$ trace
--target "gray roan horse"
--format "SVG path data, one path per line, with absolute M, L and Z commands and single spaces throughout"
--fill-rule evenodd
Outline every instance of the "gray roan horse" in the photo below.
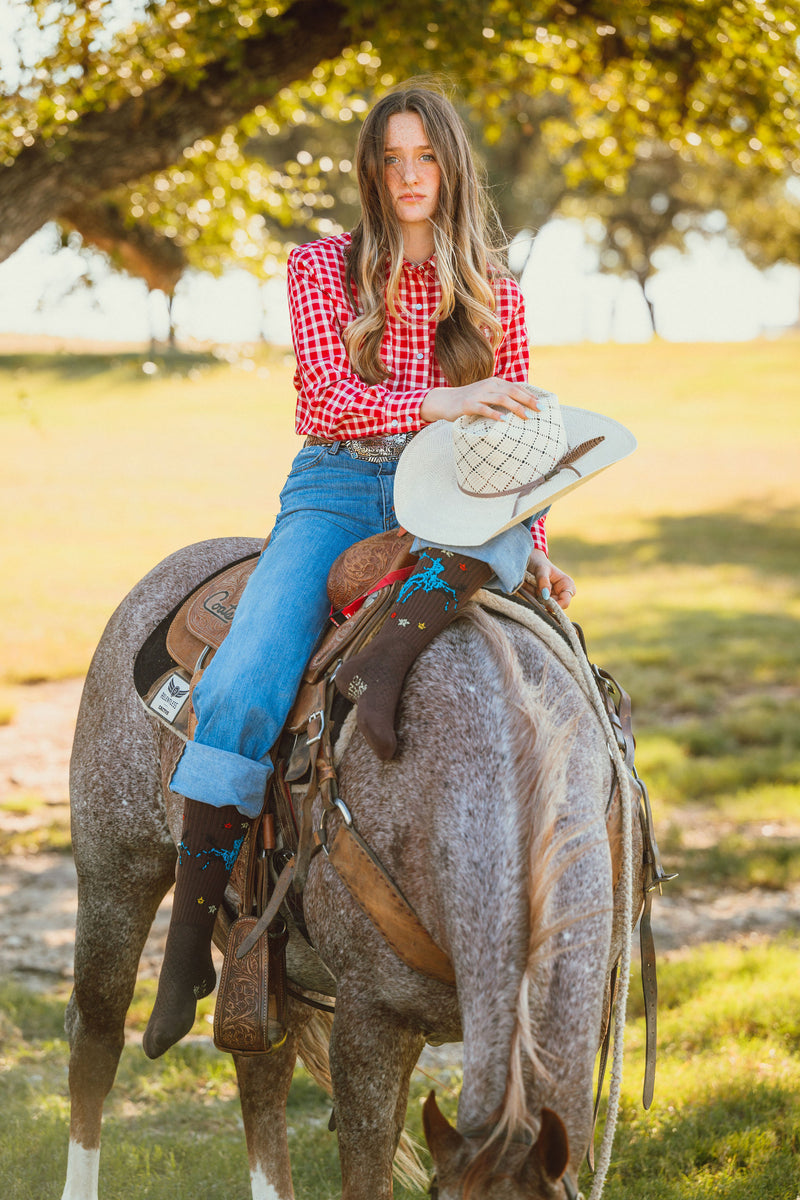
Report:
M 401 962 L 350 896 L 322 853 L 312 863 L 304 898 L 307 929 L 337 984 L 329 1059 L 345 1200 L 387 1200 L 392 1194 L 392 1165 L 405 1120 L 409 1079 L 425 1041 L 463 1041 L 463 1079 L 456 1131 L 429 1098 L 423 1115 L 440 1200 L 571 1197 L 592 1129 L 592 1071 L 607 1016 L 610 968 L 629 938 L 622 883 L 615 890 L 604 814 L 613 778 L 606 735 L 583 690 L 530 630 L 472 607 L 424 652 L 409 675 L 399 713 L 400 755 L 381 763 L 354 731 L 340 763 L 340 790 L 363 833 L 455 968 L 456 988 L 420 975 Z M 182 804 L 165 786 L 179 748 L 176 737 L 148 717 L 133 690 L 132 665 L 137 648 L 181 597 L 224 564 L 258 549 L 258 542 L 242 538 L 210 541 L 181 550 L 157 566 L 124 600 L 106 627 L 85 682 L 71 765 L 73 841 L 79 884 L 74 990 L 67 1012 L 72 1112 L 69 1163 L 63 1200 L 96 1200 L 102 1104 L 114 1081 L 140 955 L 158 905 L 173 881 Z M 290 1200 L 292 1194 L 284 1108 L 298 1051 L 319 1075 L 321 1017 L 292 1000 L 287 1043 L 273 1055 L 236 1058 L 254 1200 Z M 322 989 L 290 956 L 290 977 L 309 992 Z

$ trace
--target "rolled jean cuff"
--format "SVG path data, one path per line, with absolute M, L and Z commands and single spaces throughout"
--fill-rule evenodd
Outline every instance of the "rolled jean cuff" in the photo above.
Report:
M 273 771 L 271 762 L 264 763 L 252 760 L 238 754 L 193 741 L 187 743 L 170 781 L 170 790 L 180 795 L 217 807 L 233 805 L 242 815 L 252 819 L 260 815 L 263 807 L 267 782 Z

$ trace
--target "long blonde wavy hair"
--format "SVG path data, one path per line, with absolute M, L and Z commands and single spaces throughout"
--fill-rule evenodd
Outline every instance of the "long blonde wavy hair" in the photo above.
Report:
M 433 317 L 437 322 L 434 352 L 449 385 L 458 386 L 492 376 L 495 351 L 503 332 L 495 311 L 496 303 L 492 280 L 506 273 L 491 243 L 490 228 L 499 224 L 479 179 L 464 126 L 450 101 L 441 93 L 411 81 L 388 94 L 376 103 L 364 121 L 358 141 L 356 163 L 362 213 L 353 233 L 346 266 L 347 295 L 358 298 L 357 316 L 344 330 L 344 339 L 353 371 L 369 383 L 381 383 L 390 374 L 380 355 L 387 313 L 398 316 L 398 291 L 403 259 L 402 232 L 385 182 L 384 151 L 389 118 L 397 113 L 417 113 L 441 171 L 438 206 L 432 220 L 441 301 Z

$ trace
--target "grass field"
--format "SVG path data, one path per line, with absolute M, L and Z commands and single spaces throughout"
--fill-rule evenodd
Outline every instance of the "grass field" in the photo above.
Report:
M 793 1200 L 800 1189 L 800 1023 L 799 939 L 782 938 L 770 945 L 750 947 L 713 946 L 674 958 L 660 968 L 660 1041 L 656 1101 L 648 1114 L 640 1106 L 644 1024 L 635 990 L 632 996 L 624 1089 L 614 1157 L 605 1192 L 606 1200 Z M 129 1200 L 133 1195 L 150 1200 L 245 1200 L 250 1191 L 232 1062 L 208 1043 L 183 1043 L 162 1060 L 147 1062 L 138 1043 L 127 1046 L 106 1109 L 100 1179 L 102 1200 Z M 60 1194 L 66 1162 L 66 1054 L 62 1036 L 64 996 L 34 996 L 15 985 L 0 985 L 0 1053 L 3 1120 L 0 1124 L 0 1193 L 9 1200 L 54 1200 Z M 299 1069 L 290 1096 L 288 1122 L 297 1200 L 334 1200 L 340 1189 L 335 1137 L 327 1129 L 330 1106 L 321 1090 Z M 443 1111 L 455 1119 L 458 1078 L 444 1070 L 433 1076 L 415 1073 L 409 1107 L 409 1128 L 421 1138 L 420 1104 L 433 1085 Z M 130 1033 L 140 1035 L 153 997 L 153 985 L 140 985 L 131 1013 Z M 396 1186 L 395 1200 L 412 1200 L 415 1194 Z M 592 1177 L 585 1168 L 581 1182 L 587 1195 Z
M 0 356 L 1 503 L 11 529 L 5 550 L 5 578 L 14 613 L 14 637 L 3 652 L 2 677 L 11 682 L 82 673 L 109 613 L 132 585 L 168 552 L 196 540 L 230 534 L 263 535 L 270 528 L 288 466 L 299 443 L 293 431 L 291 368 L 286 356 L 276 353 L 232 365 L 202 355 L 164 360 L 156 374 L 145 375 L 139 356 Z M 682 619 L 688 611 L 797 615 L 796 577 L 789 559 L 796 541 L 800 487 L 796 463 L 800 416 L 797 403 L 800 338 L 740 345 L 680 346 L 667 344 L 541 348 L 535 352 L 532 376 L 558 392 L 563 402 L 597 408 L 629 424 L 640 440 L 638 453 L 558 504 L 549 517 L 553 555 L 579 576 L 581 617 L 614 638 L 622 621 L 632 626 L 655 599 Z
M 552 558 L 575 575 L 580 593 L 570 613 L 584 626 L 592 657 L 612 671 L 634 697 L 639 769 L 651 785 L 664 859 L 682 873 L 673 890 L 786 886 L 800 880 L 800 404 L 800 338 L 738 345 L 559 346 L 535 351 L 532 378 L 558 392 L 562 402 L 599 409 L 627 423 L 639 437 L 638 453 L 555 506 L 548 520 Z M 11 617 L 0 663 L 0 719 L 12 719 L 16 689 L 29 681 L 83 674 L 106 619 L 126 591 L 157 561 L 182 544 L 224 534 L 263 535 L 271 525 L 281 484 L 298 442 L 292 430 L 291 366 L 282 354 L 263 352 L 230 365 L 203 354 L 163 360 L 147 375 L 138 356 L 0 356 L 0 501 L 6 514 L 5 581 Z M 634 1008 L 625 1098 L 607 1200 L 797 1200 L 800 1190 L 800 946 L 797 939 L 707 948 L 676 956 L 661 969 L 661 1055 L 655 1107 L 645 1116 L 639 1105 L 641 1031 Z M 171 1063 L 147 1065 L 138 1051 L 128 1050 L 110 1104 L 102 1178 L 105 1200 L 136 1194 L 157 1199 L 195 1195 L 244 1199 L 247 1181 L 231 1068 L 217 1053 L 192 1044 L 177 1051 Z M 66 1051 L 59 1033 L 64 996 L 31 996 L 0 988 L 0 1190 L 14 1200 L 57 1195 L 64 1157 Z M 337 1194 L 335 1140 L 325 1132 L 326 1101 L 301 1074 L 290 1114 L 299 1197 L 316 1200 Z M 429 1081 L 420 1078 L 410 1111 L 414 1122 Z M 140 1028 L 147 987 L 130 1026 Z M 53 828 L 52 842 L 64 845 L 64 828 Z

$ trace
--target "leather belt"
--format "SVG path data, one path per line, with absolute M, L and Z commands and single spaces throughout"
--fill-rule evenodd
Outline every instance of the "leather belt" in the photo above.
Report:
M 414 433 L 399 434 L 346 440 L 327 439 L 311 435 L 307 436 L 304 442 L 304 447 L 322 446 L 331 448 L 331 453 L 335 454 L 343 451 L 351 457 L 375 463 L 397 461 L 405 448 L 415 435 Z

